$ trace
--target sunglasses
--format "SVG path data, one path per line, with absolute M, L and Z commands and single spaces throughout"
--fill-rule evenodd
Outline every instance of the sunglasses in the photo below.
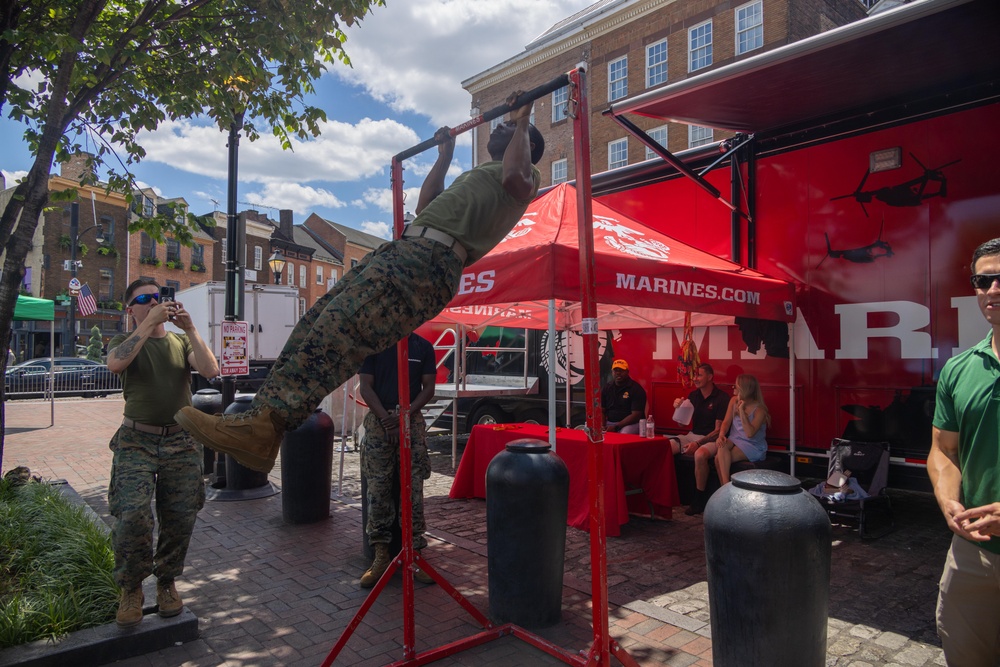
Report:
M 1000 281 L 1000 274 L 976 274 L 971 276 L 971 284 L 976 289 L 985 291 L 991 287 L 995 281 Z
M 158 303 L 159 295 L 156 293 L 152 293 L 148 294 L 142 294 L 138 295 L 131 300 L 128 305 L 130 306 L 139 305 L 145 305 L 149 304 L 153 300 L 157 300 Z

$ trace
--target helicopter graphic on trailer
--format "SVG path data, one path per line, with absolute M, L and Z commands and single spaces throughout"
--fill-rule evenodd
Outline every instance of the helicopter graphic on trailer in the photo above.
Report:
M 958 163 L 960 158 L 934 168 L 927 168 L 911 151 L 909 154 L 925 173 L 920 176 L 896 185 L 887 186 L 865 191 L 864 187 L 871 172 L 870 167 L 864 174 L 856 190 L 852 193 L 834 197 L 829 200 L 833 201 L 853 197 L 861 206 L 867 218 L 868 212 L 865 205 L 877 200 L 894 207 L 904 207 L 917 206 L 927 199 L 947 196 L 947 179 L 943 173 L 943 169 Z M 932 184 L 936 184 L 935 188 L 928 188 Z
M 871 263 L 880 258 L 892 257 L 894 253 L 890 244 L 882 239 L 882 235 L 884 228 L 884 217 L 883 217 L 878 236 L 874 242 L 868 245 L 852 249 L 834 250 L 831 246 L 828 233 L 824 233 L 826 241 L 827 252 L 817 265 L 817 270 L 828 256 L 837 259 L 843 259 L 856 263 Z

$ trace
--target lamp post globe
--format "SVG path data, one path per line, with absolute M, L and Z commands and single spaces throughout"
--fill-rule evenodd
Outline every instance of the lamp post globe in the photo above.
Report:
M 286 263 L 286 259 L 280 250 L 276 250 L 268 259 L 268 264 L 275 276 L 276 284 L 281 285 L 281 275 Z

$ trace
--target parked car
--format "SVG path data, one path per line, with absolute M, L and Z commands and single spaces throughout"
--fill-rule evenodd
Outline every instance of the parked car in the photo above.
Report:
M 45 358 L 37 358 L 8 368 L 5 374 L 5 392 L 7 398 L 34 398 L 46 396 L 49 389 L 50 369 L 52 369 L 52 386 L 55 396 L 104 396 L 122 391 L 120 378 L 109 370 L 105 364 L 85 359 L 70 357 L 57 357 L 53 359 Z

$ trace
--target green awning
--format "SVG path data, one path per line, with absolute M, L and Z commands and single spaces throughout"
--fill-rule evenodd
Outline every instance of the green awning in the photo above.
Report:
M 37 321 L 39 320 L 50 321 L 54 320 L 54 302 L 55 301 L 19 295 L 15 306 L 14 317 L 14 321 Z

